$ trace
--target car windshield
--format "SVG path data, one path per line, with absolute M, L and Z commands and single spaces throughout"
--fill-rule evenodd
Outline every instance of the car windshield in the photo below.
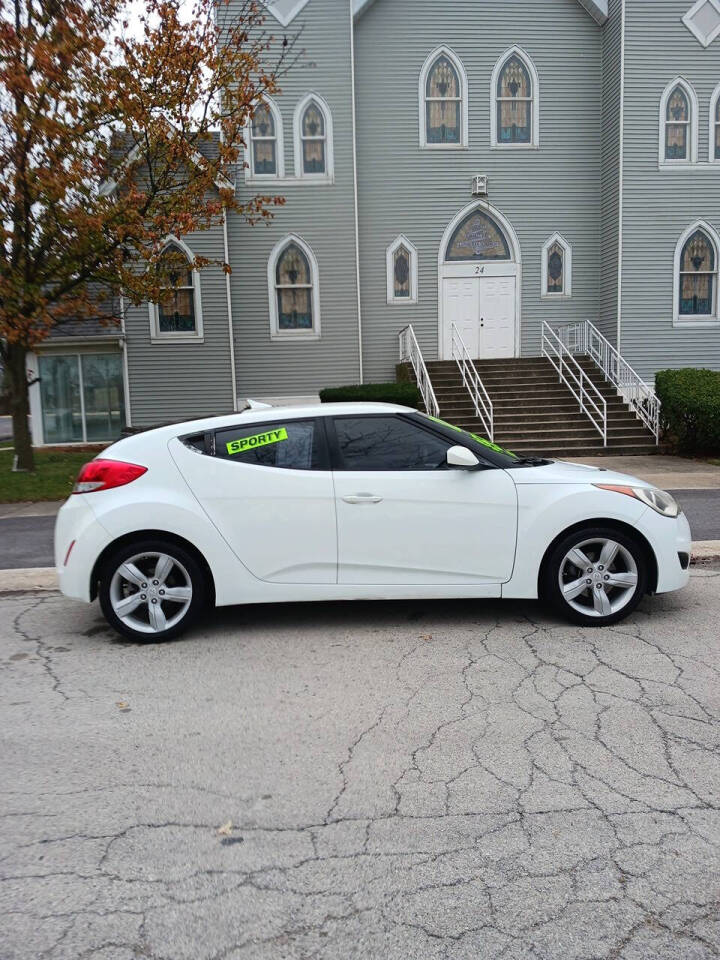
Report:
M 470 440 L 495 454 L 508 459 L 513 463 L 519 462 L 525 459 L 477 434 L 465 430 L 448 422 L 424 413 L 419 414 L 423 418 L 461 435 L 462 437 Z M 500 464 L 504 466 L 509 464 Z

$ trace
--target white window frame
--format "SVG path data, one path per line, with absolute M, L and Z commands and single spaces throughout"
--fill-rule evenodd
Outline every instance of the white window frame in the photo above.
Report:
M 398 305 L 412 305 L 418 303 L 418 276 L 417 263 L 418 257 L 416 248 L 405 235 L 399 235 L 388 247 L 386 253 L 387 299 L 387 304 Z M 405 247 L 409 255 L 409 297 L 396 297 L 394 279 L 394 254 L 401 247 Z
M 294 149 L 294 166 L 296 179 L 310 183 L 325 184 L 334 183 L 334 167 L 333 124 L 332 115 L 329 106 L 323 97 L 314 92 L 310 92 L 299 101 L 295 109 L 293 121 Z M 306 109 L 311 102 L 315 102 L 323 115 L 325 123 L 325 149 L 326 171 L 321 174 L 304 173 L 303 154 L 302 119 Z
M 200 275 L 200 271 L 193 267 L 195 256 L 187 244 L 173 234 L 164 239 L 162 250 L 163 252 L 171 245 L 177 245 L 187 257 L 193 280 L 193 298 L 196 328 L 194 333 L 184 332 L 164 332 L 160 330 L 158 305 L 149 301 L 150 337 L 151 343 L 204 343 L 204 337 Z
M 468 91 L 468 79 L 463 63 L 450 47 L 443 45 L 433 50 L 424 62 L 420 73 L 418 87 L 419 123 L 419 147 L 424 150 L 462 150 L 468 148 L 469 140 Z M 426 88 L 428 75 L 436 60 L 444 55 L 452 64 L 458 75 L 460 87 L 460 142 L 456 144 L 427 143 L 426 104 Z
M 659 118 L 659 168 L 664 169 L 685 169 L 696 164 L 698 156 L 698 103 L 697 96 L 693 87 L 685 78 L 678 76 L 671 81 L 665 88 L 660 101 Z M 667 104 L 672 94 L 677 87 L 681 88 L 686 96 L 690 113 L 687 138 L 688 158 L 679 160 L 667 159 L 665 155 L 666 143 Z
M 321 336 L 319 273 L 317 261 L 312 249 L 302 238 L 294 234 L 283 237 L 273 248 L 269 256 L 267 271 L 270 326 L 270 337 L 274 341 L 319 340 Z M 312 286 L 311 293 L 311 302 L 313 314 L 313 326 L 311 330 L 280 330 L 277 300 L 276 271 L 278 260 L 286 248 L 293 242 L 300 248 L 307 258 L 310 268 Z
M 694 15 L 706 2 L 710 2 L 720 15 L 720 0 L 698 0 L 682 18 L 683 23 L 704 47 L 708 47 L 720 33 L 720 25 L 709 34 L 703 34 L 697 27 L 694 22 Z
M 719 294 L 718 287 L 720 280 L 720 236 L 714 228 L 706 221 L 701 219 L 694 222 L 684 231 L 678 240 L 675 248 L 673 272 L 673 325 L 684 327 L 716 325 L 720 322 L 718 306 Z M 698 230 L 704 232 L 714 247 L 715 257 L 715 282 L 713 286 L 714 305 L 711 315 L 688 315 L 680 314 L 679 306 L 680 292 L 680 273 L 682 253 L 687 241 Z
M 720 127 L 720 119 L 716 116 L 718 105 L 720 102 L 720 82 L 715 89 L 711 98 L 710 104 L 709 123 L 709 162 L 712 164 L 720 164 L 720 157 L 715 158 L 715 147 L 716 127 Z
M 491 78 L 490 89 L 490 140 L 492 149 L 505 150 L 531 150 L 539 148 L 540 140 L 540 86 L 539 75 L 532 59 L 527 52 L 515 44 L 505 51 L 496 61 Z M 530 99 L 532 112 L 531 133 L 531 139 L 529 143 L 499 143 L 497 136 L 499 99 L 497 95 L 497 87 L 501 72 L 506 63 L 512 56 L 517 56 L 523 63 L 528 71 L 532 88 L 532 95 Z
M 284 158 L 284 142 L 282 116 L 278 107 L 274 100 L 267 95 L 263 95 L 261 99 L 269 109 L 272 115 L 275 126 L 276 174 L 257 174 L 254 169 L 254 158 L 252 124 L 252 118 L 248 119 L 245 128 L 246 158 L 245 183 L 260 183 L 284 179 L 285 175 Z
M 572 246 L 562 235 L 556 232 L 544 244 L 542 250 L 541 273 L 541 299 L 557 300 L 562 299 L 570 299 L 572 295 Z M 564 285 L 562 293 L 548 292 L 547 286 L 548 282 L 548 258 L 550 249 L 557 242 L 563 249 L 563 265 Z

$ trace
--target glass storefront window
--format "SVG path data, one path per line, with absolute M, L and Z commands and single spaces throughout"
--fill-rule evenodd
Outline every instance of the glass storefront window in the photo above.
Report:
M 44 443 L 54 443 L 77 442 L 83 440 L 83 430 L 80 394 L 78 360 L 77 356 L 40 356 L 39 365 Z
M 121 358 L 119 354 L 105 354 L 103 355 L 81 355 L 86 431 L 86 439 L 91 442 L 118 438 L 124 425 L 124 412 Z
M 48 444 L 78 442 L 97 442 L 118 439 L 124 424 L 124 401 L 121 354 L 81 354 L 77 355 L 44 355 L 39 357 L 39 370 L 44 442 Z

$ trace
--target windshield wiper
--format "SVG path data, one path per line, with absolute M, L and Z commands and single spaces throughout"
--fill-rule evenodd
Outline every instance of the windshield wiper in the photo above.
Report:
M 533 465 L 544 464 L 550 461 L 546 460 L 548 459 L 538 456 L 527 456 L 529 457 L 516 458 L 513 464 Z

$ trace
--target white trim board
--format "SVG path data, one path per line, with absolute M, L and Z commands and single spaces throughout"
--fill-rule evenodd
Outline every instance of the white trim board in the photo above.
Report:
M 576 0 L 599 25 L 603 25 L 609 18 L 608 0 Z M 358 19 L 372 7 L 377 0 L 352 0 L 353 4 L 353 16 Z

